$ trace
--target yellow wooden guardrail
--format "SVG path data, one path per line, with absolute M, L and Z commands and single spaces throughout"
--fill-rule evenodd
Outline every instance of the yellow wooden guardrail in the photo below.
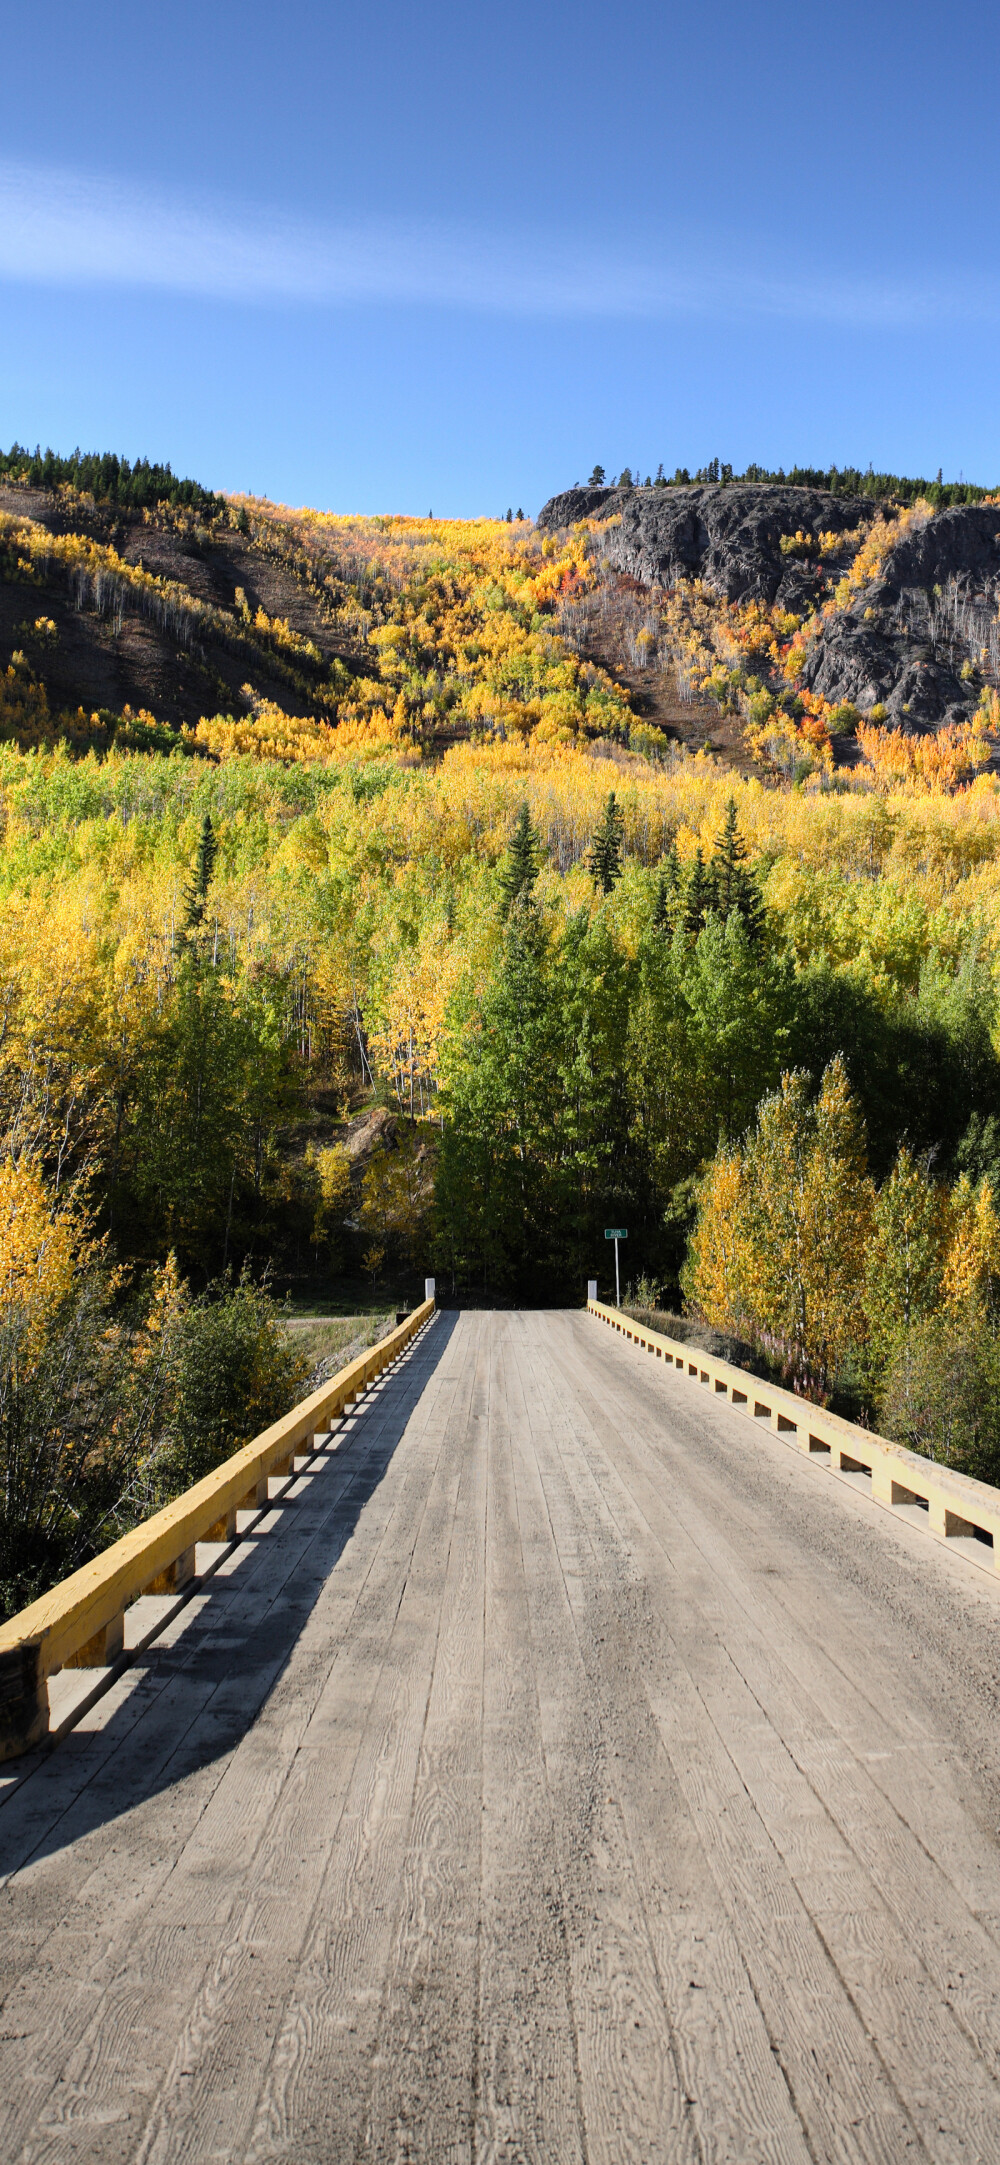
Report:
M 97 1667 L 112 1663 L 122 1654 L 125 1609 L 141 1593 L 176 1591 L 195 1583 L 195 1545 L 200 1541 L 235 1540 L 237 1510 L 265 1511 L 268 1505 L 268 1477 L 292 1476 L 293 1462 L 402 1351 L 435 1312 L 436 1301 L 429 1297 L 385 1337 L 185 1493 L 0 1626 L 0 1761 L 16 1756 L 47 1735 L 49 1724 L 47 1678 L 66 1666 Z
M 639 1324 L 626 1314 L 590 1298 L 587 1310 L 623 1337 L 711 1390 L 753 1421 L 781 1435 L 783 1440 L 873 1500 L 946 1544 L 951 1551 L 988 1570 L 1000 1567 L 1000 1490 L 952 1470 L 770 1384 L 690 1344 L 679 1342 Z

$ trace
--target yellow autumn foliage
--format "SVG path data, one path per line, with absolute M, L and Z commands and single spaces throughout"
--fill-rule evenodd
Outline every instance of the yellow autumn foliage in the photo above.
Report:
M 83 1236 L 79 1220 L 69 1207 L 57 1207 L 37 1162 L 27 1158 L 15 1159 L 0 1160 L 0 1310 L 14 1310 L 28 1322 L 28 1348 L 37 1353 L 53 1313 L 70 1291 L 79 1265 Z
M 972 1303 L 991 1302 L 1000 1286 L 1000 1220 L 992 1188 L 986 1181 L 976 1189 L 966 1175 L 962 1175 L 949 1197 L 948 1216 L 948 1239 L 942 1278 L 943 1305 L 952 1309 L 960 1309 Z

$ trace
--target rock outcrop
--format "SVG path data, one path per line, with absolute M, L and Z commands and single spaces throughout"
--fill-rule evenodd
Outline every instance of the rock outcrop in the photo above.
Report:
M 957 507 L 909 521 L 878 572 L 847 610 L 835 612 L 809 647 L 804 682 L 834 703 L 849 701 L 863 712 L 878 704 L 903 728 L 926 729 L 967 716 L 977 704 L 983 673 L 993 682 L 1000 673 L 1000 503 Z M 843 497 L 792 486 L 734 484 L 642 489 L 575 489 L 552 498 L 539 515 L 538 526 L 551 531 L 587 517 L 618 520 L 605 541 L 607 562 L 646 586 L 669 588 L 680 580 L 699 579 L 725 603 L 758 599 L 806 617 L 829 590 L 830 582 L 854 554 L 856 532 L 893 507 L 862 497 Z M 826 544 L 821 560 L 819 536 L 844 535 L 843 560 Z M 794 554 L 781 548 L 782 537 L 803 536 Z
M 888 719 L 905 729 L 928 729 L 965 718 L 977 703 L 983 674 L 994 680 L 1000 660 L 1000 630 L 996 608 L 1000 593 L 1000 504 L 955 507 L 910 524 L 884 558 L 878 578 L 863 589 L 849 610 L 832 618 L 812 648 L 805 672 L 805 683 L 831 700 L 850 700 L 864 711 L 877 701 L 885 705 Z M 974 673 L 962 679 L 962 664 L 970 665 Z
M 764 600 L 792 607 L 815 582 L 815 570 L 781 552 L 780 539 L 800 532 L 817 538 L 822 533 L 845 533 L 874 518 L 876 508 L 871 499 L 841 497 L 804 488 L 739 484 L 626 490 L 584 489 L 565 492 L 546 503 L 536 523 L 545 530 L 567 525 L 583 518 L 620 516 L 620 526 L 608 537 L 608 561 L 647 585 L 671 586 L 680 578 L 700 578 L 726 601 Z

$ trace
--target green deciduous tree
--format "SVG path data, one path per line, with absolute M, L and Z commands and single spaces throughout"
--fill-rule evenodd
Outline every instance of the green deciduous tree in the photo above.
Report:
M 79 1267 L 76 1283 L 47 1318 L 42 1342 L 34 1340 L 30 1313 L 16 1300 L 0 1304 L 0 1616 L 9 1615 L 94 1555 L 143 1516 L 157 1500 L 153 1467 L 171 1397 L 175 1333 L 171 1321 L 150 1336 L 146 1305 L 140 1298 L 123 1305 L 107 1272 L 96 1261 Z
M 883 1431 L 918 1452 L 996 1486 L 1000 1481 L 1000 1344 L 994 1319 L 983 1309 L 969 1303 L 961 1309 L 924 1316 L 898 1340 L 880 1393 L 879 1412 Z
M 153 1469 L 160 1502 L 185 1490 L 284 1414 L 303 1392 L 309 1362 L 295 1349 L 267 1289 L 244 1273 L 235 1284 L 226 1278 L 212 1284 L 198 1300 L 183 1304 L 174 1333 L 166 1433 Z
M 900 1340 L 921 1320 L 940 1306 L 950 1227 L 946 1191 L 928 1177 L 926 1166 L 916 1161 L 908 1147 L 903 1146 L 876 1199 L 872 1236 L 867 1249 L 863 1294 L 868 1329 L 869 1367 L 877 1388 L 880 1372 Z

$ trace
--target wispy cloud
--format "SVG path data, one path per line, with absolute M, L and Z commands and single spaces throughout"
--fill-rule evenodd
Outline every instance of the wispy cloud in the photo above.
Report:
M 641 254 L 589 248 L 576 237 L 500 234 L 455 224 L 383 219 L 315 225 L 276 214 L 238 216 L 192 201 L 166 198 L 66 171 L 0 163 L 0 278 L 52 285 L 150 288 L 230 302 L 332 304 L 371 302 L 437 305 L 542 317 L 667 318 L 758 316 L 844 326 L 901 328 L 963 320 L 996 320 L 1000 296 L 978 286 L 814 275 L 800 279 L 705 256 L 705 246 L 670 235 Z

